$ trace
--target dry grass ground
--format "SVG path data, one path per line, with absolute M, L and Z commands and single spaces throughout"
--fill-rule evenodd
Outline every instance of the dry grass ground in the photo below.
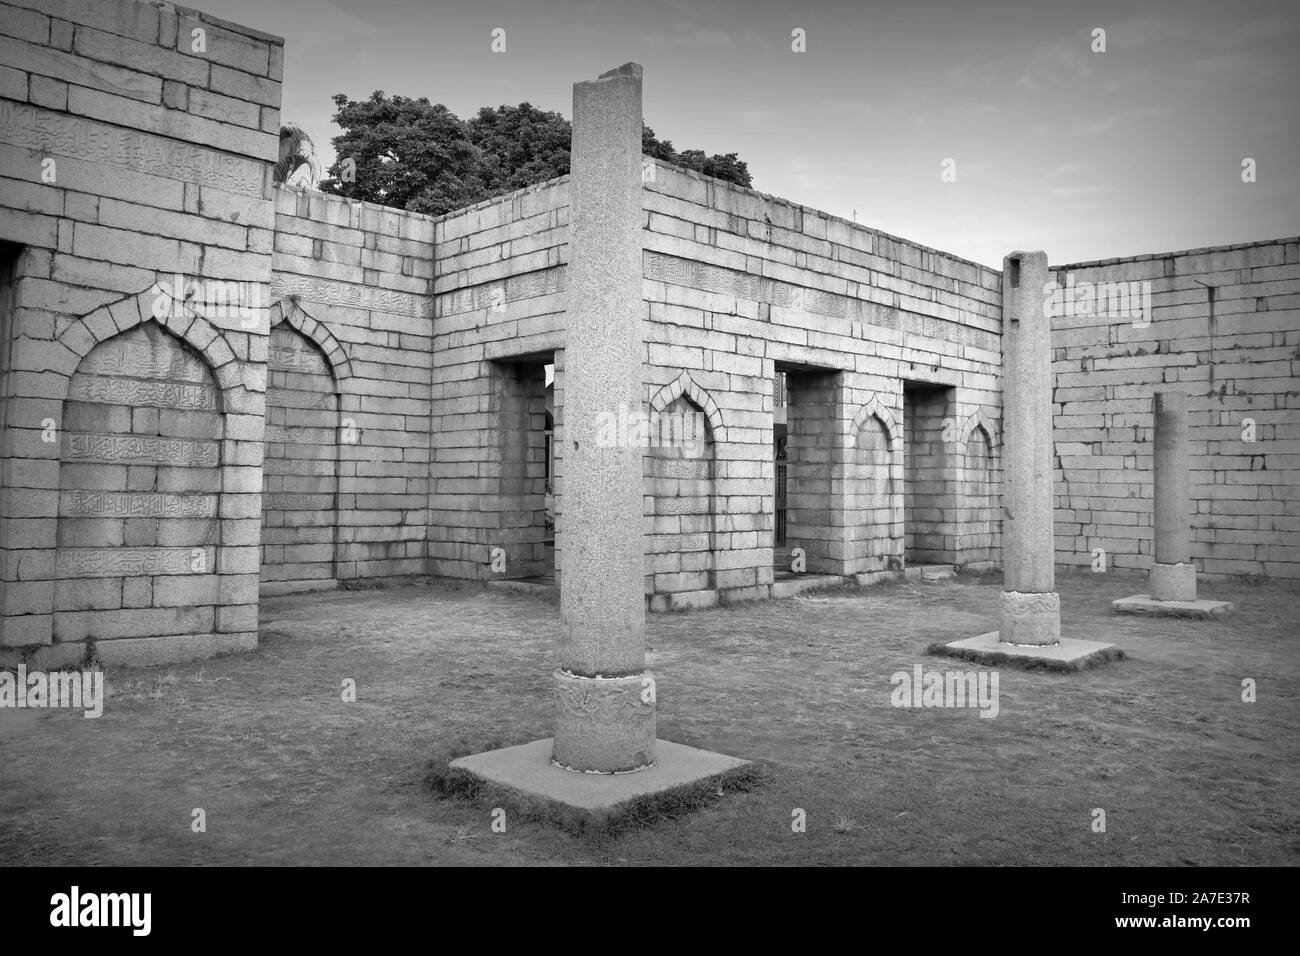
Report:
M 1066 634 L 1117 642 L 1129 659 L 1075 675 L 1000 670 L 1000 715 L 982 720 L 975 710 L 900 709 L 890 706 L 890 674 L 911 668 L 972 669 L 923 652 L 931 643 L 993 629 L 998 584 L 971 580 L 824 592 L 790 600 L 649 619 L 650 666 L 659 678 L 660 737 L 764 761 L 764 782 L 678 820 L 596 841 L 541 823 L 508 820 L 506 833 L 494 833 L 482 808 L 431 794 L 422 783 L 436 754 L 549 736 L 547 676 L 560 623 L 554 602 L 474 587 L 435 586 L 280 598 L 264 603 L 261 649 L 252 654 L 151 670 L 110 670 L 104 716 L 96 721 L 57 711 L 0 711 L 0 862 L 7 864 L 988 864 L 1179 865 L 1294 864 L 1297 860 L 1297 634 L 1300 598 L 1292 585 L 1212 584 L 1204 595 L 1237 601 L 1237 613 L 1221 621 L 1185 622 L 1111 616 L 1109 600 L 1140 590 L 1140 579 L 1106 574 L 1060 579 Z M 1241 702 L 1242 678 L 1258 682 L 1258 702 Z M 807 833 L 791 833 L 792 809 L 807 811 Z M 207 833 L 191 832 L 192 809 L 205 809 Z M 1092 832 L 1092 809 L 1106 809 L 1106 833 Z M 356 680 L 358 702 L 341 701 L 344 679 Z

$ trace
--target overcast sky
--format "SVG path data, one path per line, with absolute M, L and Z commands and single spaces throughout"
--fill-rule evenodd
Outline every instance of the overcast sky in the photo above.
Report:
M 1055 264 L 1300 235 L 1300 3 L 1243 0 L 1127 2 L 868 0 L 644 0 L 622 3 L 611 0 L 194 0 L 206 12 L 286 37 L 283 117 L 305 127 L 329 159 L 334 92 L 360 100 L 375 90 L 430 98 L 466 118 L 481 106 L 526 101 L 571 117 L 571 84 L 631 60 L 645 66 L 645 122 L 677 147 L 736 153 L 749 164 L 755 188 L 994 266 L 1014 248 L 1043 248 Z M 506 30 L 506 53 L 491 53 L 491 30 Z M 807 52 L 791 52 L 791 30 L 806 30 Z M 1242 160 L 1255 159 L 1257 183 L 1242 183 Z M 1091 52 L 1095 27 L 1106 29 L 1106 53 Z M 941 181 L 942 163 L 955 160 L 956 182 Z

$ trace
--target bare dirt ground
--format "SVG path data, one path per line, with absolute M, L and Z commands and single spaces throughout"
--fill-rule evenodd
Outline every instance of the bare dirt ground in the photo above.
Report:
M 601 841 L 579 837 L 546 823 L 514 822 L 496 834 L 484 809 L 429 793 L 422 782 L 433 754 L 549 737 L 548 674 L 560 625 L 555 602 L 507 592 L 449 585 L 283 597 L 263 602 L 262 646 L 257 653 L 159 669 L 110 669 L 104 716 L 91 721 L 68 711 L 0 710 L 0 864 L 870 864 L 1295 865 L 1297 853 L 1298 644 L 1300 595 L 1294 585 L 1208 584 L 1202 595 L 1236 601 L 1237 612 L 1222 621 L 1187 622 L 1111 616 L 1109 600 L 1142 590 L 1140 578 L 1113 574 L 1060 577 L 1065 634 L 1116 642 L 1129 659 L 1074 675 L 999 670 L 1000 714 L 985 720 L 973 709 L 903 709 L 890 706 L 891 674 L 912 669 L 969 670 L 975 665 L 925 655 L 928 644 L 995 629 L 998 586 L 994 579 L 837 589 L 788 600 L 648 619 L 649 663 L 658 678 L 660 737 L 769 762 L 763 784 L 682 818 Z M 807 833 L 791 833 L 793 809 L 807 811 Z M 1257 703 L 1241 702 L 1244 678 L 1257 681 Z M 206 811 L 206 833 L 191 832 L 193 809 Z M 355 679 L 358 701 L 343 703 L 341 684 Z M 1094 807 L 1106 811 L 1106 832 L 1093 832 Z

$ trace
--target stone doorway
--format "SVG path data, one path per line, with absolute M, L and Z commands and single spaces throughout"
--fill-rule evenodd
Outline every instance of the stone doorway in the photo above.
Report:
M 489 467 L 497 473 L 498 493 L 481 499 L 488 524 L 491 549 L 501 548 L 505 566 L 493 564 L 493 579 L 519 580 L 548 585 L 556 584 L 555 527 L 558 500 L 554 483 L 555 459 L 555 391 L 553 355 L 548 353 L 492 362 L 491 410 L 497 433 Z
M 802 550 L 803 562 L 797 576 L 813 574 L 839 574 L 844 560 L 836 539 L 843 529 L 835 520 L 837 490 L 836 469 L 842 466 L 842 439 L 838 437 L 842 407 L 842 373 L 837 370 L 810 366 L 777 366 L 776 373 L 784 376 L 785 414 L 785 548 L 789 549 L 783 565 L 774 541 L 774 572 L 777 580 L 792 573 L 796 548 Z
M 903 382 L 903 492 L 905 565 L 956 564 L 959 531 L 958 516 L 959 455 L 962 438 L 955 414 L 955 387 L 917 382 Z
M 789 548 L 787 542 L 788 508 L 787 396 L 786 372 L 779 370 L 775 373 L 774 390 L 774 419 L 773 442 L 774 474 L 774 529 L 773 548 L 774 568 L 787 571 L 790 567 Z

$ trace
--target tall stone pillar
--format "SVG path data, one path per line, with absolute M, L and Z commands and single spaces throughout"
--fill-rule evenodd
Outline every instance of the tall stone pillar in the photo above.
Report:
M 642 222 L 645 203 L 641 174 L 642 70 L 628 63 L 591 81 L 575 84 L 571 158 L 567 333 L 563 357 L 563 446 L 555 451 L 565 473 L 559 546 L 563 562 L 561 598 L 562 641 L 551 685 L 556 708 L 554 737 L 457 758 L 449 768 L 526 795 L 530 806 L 539 798 L 606 822 L 647 800 L 671 799 L 674 790 L 743 771 L 747 761 L 656 738 L 655 684 L 645 665 L 643 456 L 649 449 L 638 425 L 644 405 L 643 366 Z M 629 425 L 631 434 L 613 434 L 622 422 Z
M 1196 601 L 1196 572 L 1190 556 L 1190 460 L 1188 430 L 1187 396 L 1182 391 L 1155 391 L 1153 398 L 1154 447 L 1153 480 L 1155 551 L 1149 582 L 1151 598 L 1157 601 Z
M 1044 251 L 1013 252 L 1004 259 L 1002 348 L 1003 430 L 1003 551 L 1004 589 L 1000 596 L 1000 630 L 930 648 L 936 652 L 954 657 L 1019 666 L 1074 670 L 1118 659 L 1123 656 L 1113 644 L 1061 636 L 1060 599 L 1055 590 L 1054 505 L 1051 311 L 1047 305 L 1055 301 Z
M 1004 259 L 1002 355 L 1003 363 L 1003 546 L 1004 590 L 1001 595 L 999 641 L 1007 645 L 1050 645 L 1060 643 L 1059 598 L 1054 585 L 1052 358 L 1050 317 L 1044 314 L 1044 291 L 1050 278 L 1045 252 L 1013 252 Z
M 642 448 L 635 435 L 600 436 L 602 422 L 627 420 L 643 406 L 642 185 L 642 74 L 640 65 L 628 64 L 574 87 L 570 193 L 570 260 L 568 279 L 565 403 L 565 469 L 563 536 L 564 586 L 561 591 L 562 640 L 559 665 L 553 676 L 557 708 L 552 760 L 559 766 L 576 771 L 615 773 L 643 769 L 654 763 L 656 726 L 653 681 L 644 671 L 645 635 Z

